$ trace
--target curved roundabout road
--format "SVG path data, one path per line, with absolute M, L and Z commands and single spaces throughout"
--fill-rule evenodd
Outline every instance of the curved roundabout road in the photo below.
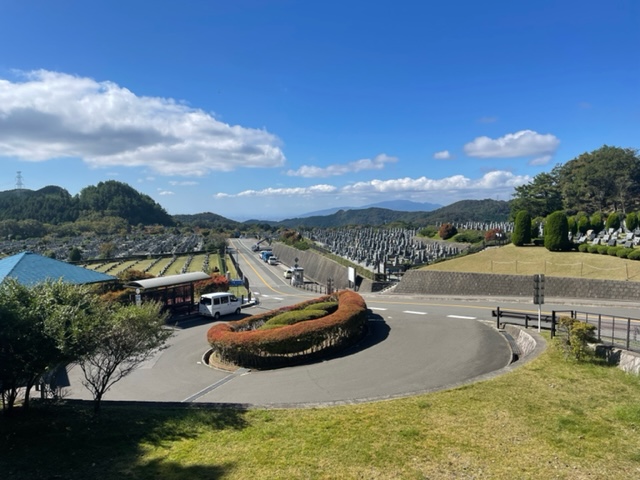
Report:
M 196 318 L 179 322 L 167 348 L 111 388 L 105 396 L 105 400 L 151 401 L 197 403 L 240 404 L 247 406 L 307 406 L 349 403 L 399 397 L 446 388 L 482 378 L 507 366 L 511 358 L 510 346 L 503 336 L 490 325 L 491 315 L 489 306 L 456 301 L 449 304 L 432 302 L 416 297 L 399 297 L 392 295 L 371 294 L 363 295 L 370 309 L 369 332 L 360 344 L 339 356 L 317 363 L 268 371 L 226 370 L 210 368 L 202 363 L 202 358 L 207 349 L 206 333 L 211 324 L 210 319 Z M 259 305 L 242 312 L 252 314 L 295 303 L 317 295 L 289 287 L 282 274 L 284 267 L 264 264 L 242 243 L 236 242 L 238 259 L 252 282 L 252 290 L 261 300 Z M 69 371 L 70 386 L 65 398 L 91 399 L 89 392 L 81 385 L 81 371 L 76 367 Z

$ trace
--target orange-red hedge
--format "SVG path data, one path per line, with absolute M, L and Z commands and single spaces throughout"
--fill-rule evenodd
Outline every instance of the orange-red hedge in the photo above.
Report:
M 333 297 L 327 296 L 233 322 L 215 325 L 208 330 L 207 338 L 214 354 L 224 362 L 252 368 L 270 368 L 298 363 L 323 356 L 351 345 L 359 340 L 366 331 L 367 309 L 364 299 L 357 293 L 350 291 L 337 292 L 338 309 L 333 313 L 319 319 L 306 321 L 269 330 L 256 330 L 271 317 L 285 311 L 306 307 L 311 304 L 330 300 Z

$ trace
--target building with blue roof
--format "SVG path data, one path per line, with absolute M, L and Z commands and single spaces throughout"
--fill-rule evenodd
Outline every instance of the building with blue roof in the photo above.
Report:
M 7 278 L 14 278 L 21 284 L 27 286 L 33 286 L 48 280 L 56 281 L 60 280 L 66 283 L 77 284 L 89 284 L 117 280 L 113 276 L 91 270 L 26 251 L 15 255 L 0 259 L 0 284 Z

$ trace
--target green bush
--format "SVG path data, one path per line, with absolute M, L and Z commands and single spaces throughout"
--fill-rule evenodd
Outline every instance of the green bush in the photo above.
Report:
M 312 320 L 323 317 L 327 315 L 327 311 L 318 309 L 305 309 L 303 310 L 295 310 L 279 314 L 268 320 L 260 329 L 266 329 L 284 326 L 285 325 L 292 325 L 303 321 Z
M 598 253 L 598 249 L 599 245 L 589 244 L 588 247 L 588 253 Z
M 583 243 L 578 246 L 578 250 L 579 252 L 588 253 L 588 252 L 590 245 L 585 243 Z
M 431 238 L 437 235 L 438 231 L 438 229 L 434 226 L 428 226 L 419 230 L 418 235 L 424 237 Z
M 563 211 L 557 211 L 550 214 L 547 218 L 544 227 L 544 244 L 548 251 L 565 251 L 569 249 L 570 245 L 568 237 L 568 224 L 567 217 Z
M 611 256 L 617 256 L 617 252 L 624 247 L 614 246 L 610 246 L 607 251 L 607 254 Z
M 597 252 L 600 254 L 604 255 L 608 254 L 609 245 L 598 245 Z
M 531 224 L 532 222 L 530 214 L 526 210 L 522 210 L 517 213 L 515 220 L 514 226 L 514 230 L 512 236 L 512 243 L 516 246 L 522 246 L 531 243 Z
M 569 317 L 561 317 L 559 321 L 560 330 L 564 332 L 564 343 L 565 351 L 579 361 L 591 355 L 591 353 L 588 348 L 588 343 L 597 341 L 595 334 L 596 329 L 595 325 L 573 319 Z
M 632 249 L 634 250 L 628 254 L 627 257 L 628 259 L 633 260 L 640 260 L 640 250 L 636 249 Z
M 601 231 L 604 227 L 604 224 L 601 213 L 595 213 L 591 216 L 590 220 L 591 226 L 593 230 L 597 233 Z
M 632 231 L 636 229 L 639 225 L 638 217 L 636 213 L 632 212 L 628 214 L 627 215 L 625 219 L 625 224 L 626 228 Z
M 606 224 L 606 228 L 607 230 L 613 228 L 614 230 L 618 230 L 619 229 L 621 224 L 621 220 L 619 215 L 617 212 L 613 212 L 607 217 Z
M 619 248 L 616 254 L 619 258 L 628 258 L 628 256 L 634 249 L 632 248 L 623 247 Z
M 589 218 L 586 213 L 582 212 L 579 212 L 576 216 L 576 220 L 578 228 L 578 231 L 583 234 L 587 234 L 585 233 L 591 228 L 591 224 Z
M 484 236 L 481 232 L 475 231 L 466 231 L 459 233 L 453 237 L 454 241 L 462 243 L 478 243 L 484 241 Z
M 323 310 L 329 313 L 333 313 L 338 307 L 338 302 L 334 301 L 329 301 L 325 302 L 320 302 L 309 305 L 304 310 Z

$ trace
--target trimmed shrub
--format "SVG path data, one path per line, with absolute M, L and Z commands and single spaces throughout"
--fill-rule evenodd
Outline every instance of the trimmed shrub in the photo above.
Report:
M 626 247 L 622 247 L 620 248 L 619 248 L 616 254 L 619 258 L 628 258 L 628 255 L 635 249 Z
M 584 253 L 588 253 L 588 250 L 590 245 L 585 243 L 583 243 L 578 246 L 578 251 Z
M 632 212 L 628 214 L 627 215 L 625 219 L 625 225 L 627 229 L 632 231 L 636 229 L 639 225 L 638 217 L 636 213 Z
M 367 314 L 366 303 L 358 293 L 350 291 L 340 291 L 334 296 L 327 296 L 233 322 L 217 324 L 210 328 L 207 334 L 207 338 L 211 347 L 211 353 L 224 362 L 251 368 L 274 368 L 326 357 L 330 353 L 338 351 L 350 346 L 362 338 L 366 330 Z M 338 309 L 333 313 L 311 321 L 303 321 L 293 324 L 265 330 L 256 330 L 270 319 L 285 312 L 304 309 L 313 304 L 335 300 L 338 299 Z
M 438 235 L 444 240 L 451 238 L 457 234 L 458 232 L 456 228 L 456 227 L 449 223 L 445 223 L 440 226 L 440 227 L 438 231 Z
M 598 253 L 604 255 L 608 254 L 608 252 L 609 246 L 605 245 L 598 245 L 597 252 Z
M 565 251 L 569 249 L 570 245 L 568 237 L 568 224 L 567 217 L 563 211 L 557 211 L 552 213 L 547 217 L 544 228 L 544 246 L 550 251 Z
M 621 220 L 619 215 L 617 212 L 613 212 L 607 217 L 606 224 L 606 228 L 607 230 L 613 228 L 611 229 L 617 230 L 619 229 L 621 224 Z
M 334 301 L 328 301 L 326 302 L 322 302 L 314 303 L 305 307 L 305 310 L 324 310 L 329 313 L 333 313 L 339 306 L 338 302 Z
M 522 246 L 531 243 L 531 222 L 532 222 L 530 214 L 526 210 L 522 210 L 517 213 L 515 220 L 514 226 L 514 230 L 512 236 L 512 243 L 516 246 Z
M 617 252 L 624 247 L 614 246 L 610 246 L 609 248 L 608 246 L 607 254 L 611 256 L 617 256 Z
M 628 254 L 627 257 L 628 259 L 633 260 L 640 260 L 640 250 L 636 249 L 632 249 L 634 250 Z
M 582 234 L 586 234 L 587 231 L 591 228 L 591 224 L 589 218 L 586 213 L 582 212 L 579 212 L 576 216 L 576 221 L 578 229 L 578 231 Z
M 599 213 L 595 213 L 591 216 L 590 220 L 591 226 L 593 230 L 597 233 L 598 233 L 603 230 L 604 226 L 604 221 L 603 223 L 602 215 Z
M 589 244 L 588 247 L 588 253 L 598 253 L 598 247 L 601 245 L 597 245 Z
M 289 311 L 275 316 L 268 320 L 260 329 L 264 329 L 281 327 L 285 325 L 292 325 L 299 322 L 317 319 L 327 315 L 327 311 L 319 309 L 308 309 Z
M 454 241 L 462 243 L 478 243 L 484 241 L 484 235 L 477 231 L 465 231 L 460 233 L 459 233 L 453 237 Z

